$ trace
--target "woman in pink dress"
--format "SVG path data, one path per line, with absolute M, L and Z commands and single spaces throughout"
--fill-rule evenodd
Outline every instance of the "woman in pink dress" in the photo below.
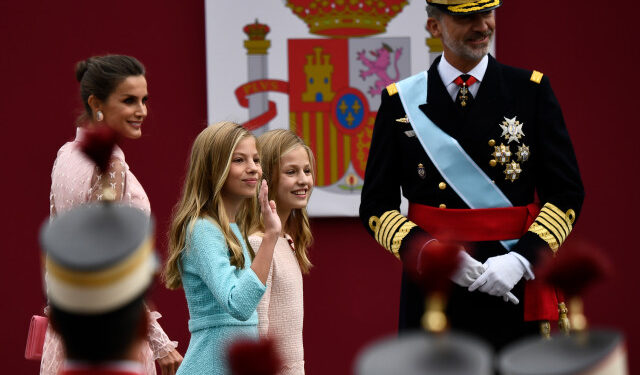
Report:
M 59 150 L 53 166 L 50 199 L 50 213 L 52 218 L 78 205 L 102 199 L 102 188 L 104 179 L 108 179 L 111 189 L 115 191 L 117 200 L 138 208 L 150 215 L 150 203 L 144 190 L 126 163 L 123 151 L 117 145 L 113 152 L 108 172 L 101 174 L 93 162 L 84 155 L 80 148 L 80 143 L 88 130 L 106 125 L 116 131 L 121 138 L 138 139 L 141 135 L 141 126 L 147 114 L 146 102 L 148 97 L 144 66 L 137 60 L 131 56 L 116 55 L 98 56 L 77 63 L 75 76 L 80 83 L 81 98 L 85 108 L 85 112 L 78 121 L 75 140 L 64 144 Z M 182 360 L 182 356 L 176 351 L 177 343 L 169 339 L 157 321 L 161 314 L 149 311 L 149 331 L 147 343 L 142 347 L 140 355 L 147 375 L 156 374 L 156 370 L 154 360 L 158 362 L 163 374 L 174 374 Z M 64 360 L 64 350 L 60 337 L 48 326 L 44 345 L 40 371 L 40 375 L 57 375 Z

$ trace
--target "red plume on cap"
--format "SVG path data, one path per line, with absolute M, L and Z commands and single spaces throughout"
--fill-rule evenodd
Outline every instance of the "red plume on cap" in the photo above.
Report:
M 408 253 L 404 259 L 405 270 L 410 274 L 415 281 L 419 284 L 428 292 L 446 292 L 451 285 L 449 278 L 456 270 L 459 264 L 458 254 L 460 250 L 459 246 L 447 241 L 432 240 L 426 236 L 415 235 L 411 240 L 407 249 Z
M 542 280 L 555 287 L 563 291 L 567 297 L 580 296 L 587 287 L 611 274 L 612 266 L 609 261 L 597 247 L 584 241 L 575 240 L 563 245 L 555 258 L 545 260 L 541 266 L 537 273 Z
M 118 141 L 118 135 L 114 130 L 107 126 L 102 126 L 87 130 L 83 139 L 81 142 L 81 149 L 98 167 L 102 173 L 106 172 L 108 169 L 110 159 L 114 148 Z
M 276 352 L 274 342 L 270 339 L 262 339 L 258 341 L 254 341 L 249 339 L 239 339 L 230 345 L 228 352 L 230 369 L 233 375 L 274 375 L 278 373 L 282 365 L 281 360 Z

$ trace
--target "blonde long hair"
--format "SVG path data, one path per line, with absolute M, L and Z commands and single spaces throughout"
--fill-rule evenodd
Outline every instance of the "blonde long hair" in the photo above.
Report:
M 180 273 L 180 263 L 181 257 L 186 248 L 187 233 L 192 230 L 195 221 L 199 218 L 206 218 L 213 221 L 220 229 L 230 250 L 230 263 L 238 268 L 244 268 L 245 261 L 240 240 L 246 241 L 251 224 L 257 222 L 258 209 L 257 200 L 257 195 L 244 201 L 235 217 L 244 238 L 238 239 L 232 232 L 227 215 L 222 202 L 221 191 L 229 172 L 233 152 L 240 141 L 247 137 L 254 137 L 251 133 L 238 124 L 231 122 L 220 122 L 209 126 L 200 133 L 193 143 L 187 175 L 186 175 L 181 198 L 174 208 L 169 233 L 169 256 L 164 271 L 164 278 L 166 285 L 169 289 L 176 289 L 182 287 L 182 281 Z M 253 259 L 255 253 L 247 243 L 248 249 Z
M 275 200 L 277 205 L 276 195 L 279 181 L 279 174 L 282 156 L 298 147 L 304 148 L 307 153 L 311 166 L 312 176 L 315 183 L 315 160 L 311 149 L 305 144 L 303 140 L 292 131 L 283 129 L 277 129 L 266 132 L 258 137 L 258 144 L 263 172 L 263 178 L 267 180 L 270 200 Z M 313 239 L 309 224 L 309 220 L 306 208 L 292 210 L 286 222 L 282 223 L 284 232 L 290 234 L 294 242 L 295 253 L 302 273 L 308 273 L 312 265 L 308 257 L 308 251 Z M 251 231 L 264 231 L 264 225 L 260 217 Z

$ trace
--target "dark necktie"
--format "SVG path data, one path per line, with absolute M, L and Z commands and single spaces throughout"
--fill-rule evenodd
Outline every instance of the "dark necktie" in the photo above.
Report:
M 466 107 L 469 103 L 473 101 L 473 97 L 468 87 L 472 85 L 477 82 L 476 78 L 468 74 L 462 74 L 453 81 L 460 87 L 456 98 L 456 102 L 462 107 Z

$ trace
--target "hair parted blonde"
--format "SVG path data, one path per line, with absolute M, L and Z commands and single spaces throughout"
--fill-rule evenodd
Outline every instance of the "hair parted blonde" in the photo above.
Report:
M 269 193 L 269 200 L 274 200 L 278 206 L 276 197 L 281 165 L 282 156 L 299 147 L 304 148 L 309 158 L 313 180 L 316 180 L 314 155 L 311 150 L 300 137 L 290 130 L 278 129 L 266 132 L 258 137 L 258 145 L 263 173 L 263 178 L 267 181 Z M 308 250 L 313 240 L 306 208 L 292 210 L 286 222 L 282 223 L 283 231 L 291 236 L 294 242 L 295 253 L 302 273 L 308 273 L 312 265 L 308 257 Z M 260 216 L 251 232 L 264 231 L 264 225 Z
M 258 221 L 257 189 L 255 196 L 244 201 L 235 217 L 244 238 L 238 239 L 233 233 L 222 201 L 221 192 L 229 172 L 233 152 L 240 141 L 248 137 L 255 137 L 247 130 L 234 122 L 219 122 L 206 127 L 196 138 L 193 144 L 187 173 L 183 187 L 182 196 L 174 208 L 169 231 L 169 257 L 164 269 L 164 278 L 166 286 L 170 289 L 176 289 L 182 286 L 180 271 L 181 256 L 186 249 L 187 234 L 192 228 L 198 218 L 207 218 L 219 227 L 230 250 L 230 263 L 238 268 L 244 268 L 245 262 L 240 241 L 245 241 L 252 258 L 256 255 L 246 241 L 252 224 Z

